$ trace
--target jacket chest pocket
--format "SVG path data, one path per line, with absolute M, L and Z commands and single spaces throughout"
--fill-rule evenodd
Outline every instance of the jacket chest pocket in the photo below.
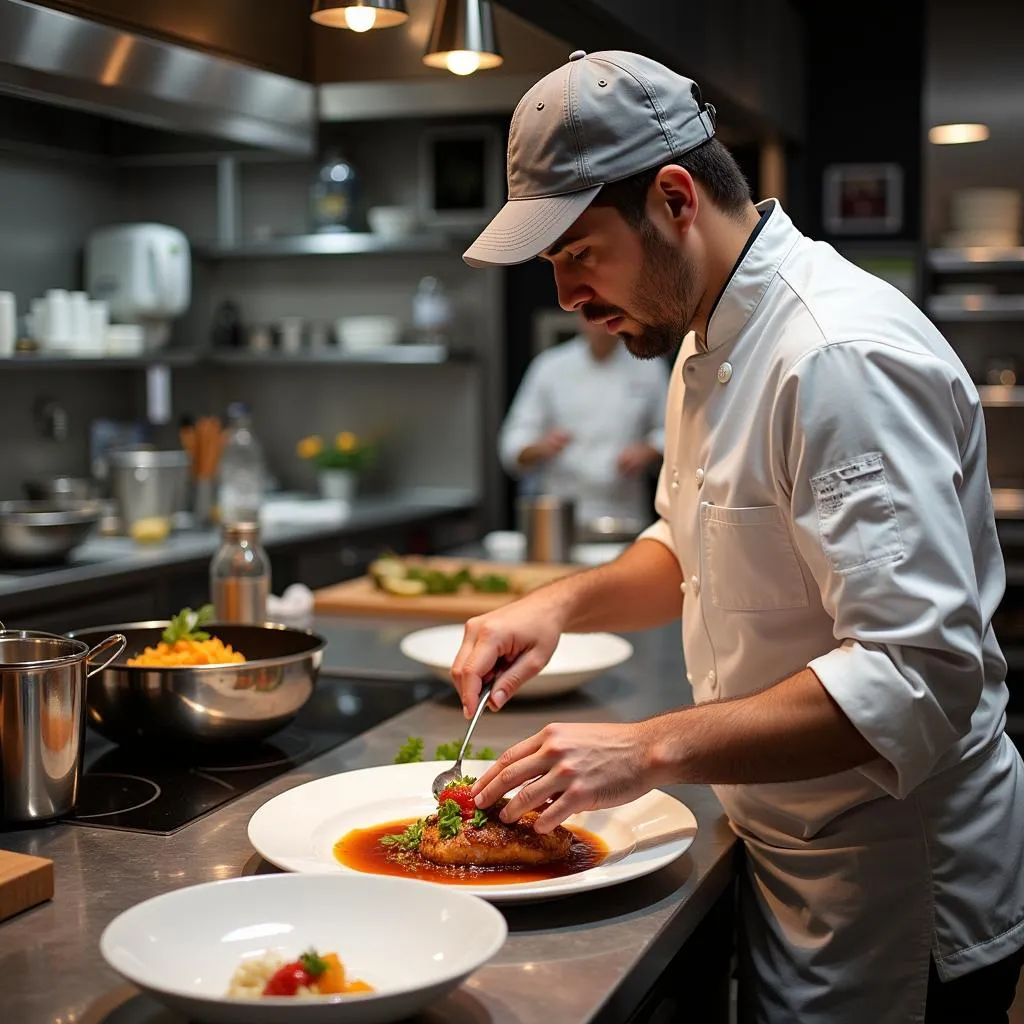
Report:
M 735 508 L 704 504 L 701 510 L 701 524 L 704 567 L 712 604 L 725 611 L 750 612 L 802 608 L 808 605 L 807 589 L 782 511 L 774 506 Z

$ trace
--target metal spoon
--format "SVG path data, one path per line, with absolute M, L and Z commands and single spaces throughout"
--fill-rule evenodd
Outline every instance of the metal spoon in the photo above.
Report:
M 482 688 L 477 708 L 470 721 L 461 747 L 457 758 L 452 768 L 439 774 L 434 780 L 432 786 L 433 795 L 436 799 L 445 788 L 463 775 L 462 766 L 462 760 L 472 734 L 490 697 L 496 679 L 504 665 L 500 658 L 492 670 L 488 681 Z

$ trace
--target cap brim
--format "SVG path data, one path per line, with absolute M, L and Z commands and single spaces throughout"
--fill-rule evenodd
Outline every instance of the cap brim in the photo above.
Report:
M 587 208 L 601 189 L 601 184 L 589 188 L 559 196 L 509 200 L 464 254 L 463 260 L 472 267 L 504 266 L 522 263 L 534 258 L 550 248 Z

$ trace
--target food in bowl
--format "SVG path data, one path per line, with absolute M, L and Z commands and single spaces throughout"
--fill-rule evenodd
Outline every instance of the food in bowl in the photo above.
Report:
M 576 826 L 559 826 L 547 835 L 538 834 L 533 827 L 539 813 L 530 811 L 515 823 L 503 823 L 498 814 L 508 801 L 503 799 L 487 810 L 476 808 L 470 791 L 475 779 L 465 776 L 440 792 L 436 811 L 426 817 L 388 823 L 350 831 L 333 846 L 336 859 L 350 869 L 377 874 L 406 875 L 425 880 L 455 884 L 503 884 L 544 880 L 581 872 L 601 864 L 609 850 L 597 835 Z
M 273 954 L 245 960 L 234 972 L 226 993 L 229 997 L 252 999 L 276 996 L 311 998 L 344 994 L 363 994 L 375 992 L 373 987 L 361 980 L 347 978 L 344 966 L 335 952 L 320 954 L 311 948 L 292 961 L 285 961 L 283 957 Z
M 163 632 L 160 643 L 145 648 L 141 654 L 129 659 L 126 663 L 129 668 L 188 667 L 193 666 L 235 664 L 246 661 L 245 655 L 233 649 L 231 645 L 197 628 L 213 619 L 214 607 L 208 604 L 195 611 L 190 608 L 181 609 Z

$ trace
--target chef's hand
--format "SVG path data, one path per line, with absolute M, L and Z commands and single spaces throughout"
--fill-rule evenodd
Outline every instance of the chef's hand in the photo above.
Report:
M 522 450 L 518 458 L 520 465 L 526 467 L 550 461 L 556 457 L 572 440 L 572 435 L 563 429 L 557 428 L 550 431 L 537 441 Z
M 451 667 L 451 675 L 462 701 L 465 717 L 470 718 L 476 708 L 483 681 L 500 657 L 505 660 L 505 667 L 496 678 L 489 704 L 492 710 L 498 710 L 521 686 L 540 672 L 551 658 L 563 630 L 562 619 L 563 612 L 559 605 L 541 590 L 497 610 L 467 621 L 462 644 Z
M 515 822 L 527 811 L 539 809 L 549 801 L 554 801 L 541 812 L 534 826 L 538 833 L 548 833 L 574 813 L 621 805 L 642 795 L 656 786 L 644 723 L 610 724 L 552 723 L 538 733 L 505 751 L 474 785 L 472 790 L 478 807 L 489 807 L 518 785 L 523 787 L 500 812 L 502 821 Z
M 620 452 L 617 462 L 617 469 L 621 475 L 629 477 L 637 475 L 659 458 L 661 453 L 652 446 L 644 442 L 640 442 L 628 446 Z

